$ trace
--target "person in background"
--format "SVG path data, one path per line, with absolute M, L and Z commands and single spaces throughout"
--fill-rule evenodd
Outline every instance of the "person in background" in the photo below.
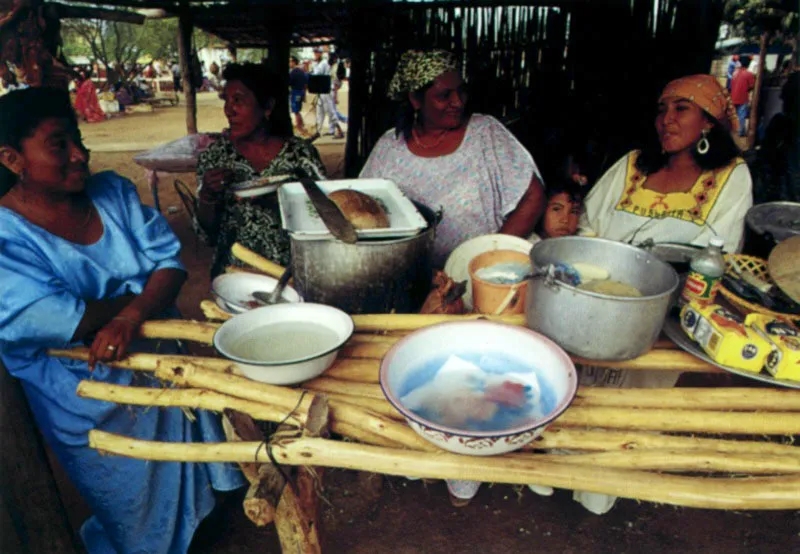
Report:
M 316 119 L 317 133 L 333 135 L 336 138 L 343 138 L 344 134 L 337 121 L 335 106 L 333 100 L 332 91 L 324 94 L 318 94 L 316 110 Z M 318 48 L 314 50 L 315 62 L 312 66 L 310 74 L 316 76 L 323 76 L 332 77 L 330 64 L 323 57 L 323 53 L 322 49 Z M 323 127 L 326 118 L 328 119 L 329 130 L 328 134 L 323 132 Z M 331 78 L 331 90 L 333 90 L 333 83 Z
M 29 87 L 27 84 L 19 84 L 16 76 L 12 70 L 8 66 L 5 62 L 0 62 L 0 95 L 3 95 L 14 90 L 21 90 Z
M 289 83 L 290 87 L 290 108 L 295 120 L 295 125 L 298 131 L 303 134 L 307 134 L 301 112 L 306 93 L 308 79 L 306 74 L 300 66 L 299 59 L 295 56 L 291 56 L 289 63 L 290 65 Z
M 536 228 L 536 232 L 528 237 L 528 241 L 535 242 L 541 239 L 576 235 L 578 229 L 579 221 L 583 208 L 584 188 L 572 180 L 563 179 L 561 180 L 550 180 L 546 191 L 547 202 L 544 214 Z
M 755 75 L 749 70 L 750 60 L 749 56 L 741 56 L 740 60 L 741 66 L 735 72 L 732 78 L 731 85 L 730 96 L 738 117 L 738 135 L 743 138 L 746 134 L 746 122 L 749 117 L 750 107 L 750 94 L 755 86 Z
M 180 65 L 177 61 L 173 61 L 170 67 L 171 74 L 172 74 L 174 89 L 176 92 L 183 92 L 182 78 Z
M 731 87 L 732 79 L 735 72 L 737 68 L 741 66 L 739 59 L 739 55 L 732 55 L 727 67 L 726 78 L 726 88 L 730 93 Z
M 163 216 L 141 203 L 134 184 L 112 172 L 89 175 L 88 152 L 81 141 L 78 124 L 66 91 L 47 88 L 30 88 L 0 97 L 0 355 L 1 363 L 21 382 L 39 430 L 92 512 L 79 531 L 85 547 L 89 553 L 136 552 L 186 552 L 198 525 L 215 506 L 215 491 L 229 491 L 245 485 L 238 468 L 225 464 L 158 462 L 106 455 L 89 446 L 88 432 L 97 429 L 147 441 L 181 442 L 225 442 L 218 415 L 195 409 L 193 422 L 178 408 L 139 407 L 79 397 L 76 390 L 81 381 L 156 387 L 164 386 L 143 373 L 108 366 L 136 350 L 158 351 L 161 347 L 138 338 L 140 326 L 148 319 L 178 315 L 173 305 L 187 274 L 179 259 L 180 243 Z M 49 356 L 48 348 L 69 349 L 89 345 L 88 361 Z
M 789 75 L 781 90 L 781 97 L 783 108 L 781 112 L 772 117 L 767 126 L 763 140 L 752 168 L 754 174 L 756 202 L 786 201 L 800 202 L 800 71 L 795 71 Z
M 80 119 L 89 123 L 94 123 L 106 120 L 106 114 L 102 109 L 99 102 L 96 88 L 94 82 L 89 78 L 85 72 L 80 72 L 78 80 L 77 91 L 75 101 L 75 109 Z
M 337 120 L 337 124 L 342 123 L 347 124 L 348 120 L 346 116 L 341 113 L 338 108 L 339 102 L 339 96 L 338 94 L 346 77 L 346 70 L 342 60 L 339 59 L 337 53 L 331 53 L 329 56 L 329 62 L 331 66 L 332 86 L 332 92 L 334 104 L 334 112 Z M 336 137 L 340 139 L 344 137 Z
M 228 64 L 223 72 L 225 83 L 222 95 L 225 115 L 231 127 L 221 137 L 200 154 L 197 168 L 198 186 L 198 197 L 194 222 L 195 230 L 201 238 L 216 247 L 211 270 L 212 277 L 222 273 L 227 265 L 238 263 L 229 251 L 233 243 L 238 242 L 261 255 L 286 267 L 290 261 L 290 247 L 288 234 L 282 229 L 277 194 L 274 192 L 249 199 L 237 199 L 230 187 L 240 182 L 268 176 L 321 179 L 325 178 L 325 168 L 316 149 L 307 141 L 293 135 L 291 126 L 280 128 L 270 123 L 270 118 L 277 96 L 286 94 L 286 89 L 279 90 L 277 78 L 260 64 Z
M 468 111 L 466 87 L 453 54 L 442 50 L 410 51 L 403 54 L 389 86 L 389 96 L 399 103 L 397 124 L 381 137 L 370 154 L 360 176 L 392 179 L 410 199 L 443 211 L 442 221 L 438 224 L 433 251 L 433 266 L 441 268 L 449 255 L 459 244 L 476 236 L 498 232 L 527 237 L 534 229 L 545 208 L 544 190 L 538 169 L 531 155 L 499 121 L 488 115 L 472 114 Z

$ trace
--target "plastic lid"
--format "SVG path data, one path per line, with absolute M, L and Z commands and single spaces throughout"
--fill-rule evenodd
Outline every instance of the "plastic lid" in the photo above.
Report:
M 709 245 L 721 248 L 724 246 L 725 242 L 723 238 L 715 236 L 716 237 L 712 237 L 709 241 Z

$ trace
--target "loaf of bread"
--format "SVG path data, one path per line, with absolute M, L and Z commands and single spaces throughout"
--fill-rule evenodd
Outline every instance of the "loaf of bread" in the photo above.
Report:
M 331 192 L 328 196 L 339 208 L 348 221 L 357 229 L 377 229 L 389 227 L 389 219 L 384 209 L 375 199 L 368 195 L 355 190 L 345 189 Z

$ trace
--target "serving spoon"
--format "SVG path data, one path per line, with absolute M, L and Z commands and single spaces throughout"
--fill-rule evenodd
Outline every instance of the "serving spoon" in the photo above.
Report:
M 262 291 L 255 291 L 252 293 L 254 298 L 260 302 L 267 305 L 271 305 L 283 303 L 288 303 L 291 301 L 282 297 L 282 293 L 292 275 L 291 266 L 290 268 L 285 269 L 278 281 L 274 289 L 269 293 Z

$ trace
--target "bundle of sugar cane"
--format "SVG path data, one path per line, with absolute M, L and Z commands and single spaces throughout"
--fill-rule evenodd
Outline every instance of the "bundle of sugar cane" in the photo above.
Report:
M 559 427 L 589 427 L 677 432 L 746 434 L 793 435 L 800 432 L 800 391 L 788 390 L 772 391 L 760 399 L 765 389 L 722 389 L 708 395 L 707 389 L 597 389 L 583 388 L 580 400 L 557 419 Z M 387 416 L 394 408 L 386 401 L 379 385 L 321 377 L 302 384 L 305 389 L 320 393 L 325 393 L 341 400 Z
M 656 390 L 583 388 L 575 405 L 558 419 L 559 426 L 717 433 L 763 434 L 797 434 L 800 430 L 799 392 L 792 390 L 736 389 L 728 391 L 724 389 L 710 390 L 679 389 Z M 220 379 L 238 378 L 237 388 L 250 392 L 260 387 L 268 387 L 270 391 L 286 391 L 297 401 L 298 391 L 258 383 L 233 375 L 218 375 L 222 371 L 232 372 L 230 364 L 222 360 L 147 354 L 135 354 L 114 365 L 157 372 L 162 378 L 174 381 L 186 378 L 190 367 L 200 387 L 219 391 L 229 383 Z M 385 400 L 380 385 L 322 377 L 305 383 L 306 390 L 336 395 L 348 405 L 360 406 L 384 417 L 396 411 Z M 88 352 L 84 349 L 53 353 L 87 360 Z M 367 407 L 361 398 L 372 400 Z
M 602 440 L 600 450 L 613 450 L 612 439 L 623 441 L 624 447 L 605 456 L 594 456 L 575 454 L 563 457 L 562 462 L 571 464 L 667 471 L 724 471 L 743 474 L 767 474 L 800 472 L 800 450 L 794 447 L 780 444 L 652 435 L 642 433 L 602 437 L 602 430 L 582 431 Z M 303 422 L 302 414 L 291 415 L 286 408 L 259 401 L 247 400 L 207 390 L 187 389 L 159 389 L 130 387 L 87 381 L 78 386 L 78 396 L 126 404 L 153 406 L 177 406 L 219 411 L 234 409 L 258 419 L 301 426 Z M 338 433 L 365 443 L 437 452 L 435 448 L 409 433 L 397 434 L 398 424 L 388 424 L 395 429 L 387 433 L 387 423 L 371 416 L 366 410 L 354 410 L 333 398 L 332 429 Z M 590 442 L 585 436 L 571 442 L 567 438 L 569 430 L 550 433 L 557 438 L 548 446 L 547 435 L 535 445 L 538 449 L 575 447 L 585 449 Z M 353 424 L 353 418 L 343 410 L 353 410 L 356 417 L 371 418 L 380 422 L 368 429 Z M 557 460 L 537 455 L 536 459 L 547 461 Z M 637 442 L 637 449 L 630 446 L 633 441 Z
M 777 477 L 719 478 L 695 477 L 654 473 L 647 471 L 594 466 L 592 471 L 579 470 L 574 465 L 527 456 L 473 457 L 445 453 L 429 456 L 406 450 L 314 438 L 287 439 L 270 445 L 265 449 L 261 443 L 247 442 L 212 444 L 177 444 L 142 441 L 94 430 L 89 433 L 90 446 L 102 452 L 149 460 L 211 462 L 270 462 L 270 455 L 281 464 L 341 468 L 412 477 L 477 480 L 514 484 L 535 483 L 548 486 L 608 494 L 656 502 L 704 508 L 729 509 L 800 509 L 800 474 L 794 473 Z

